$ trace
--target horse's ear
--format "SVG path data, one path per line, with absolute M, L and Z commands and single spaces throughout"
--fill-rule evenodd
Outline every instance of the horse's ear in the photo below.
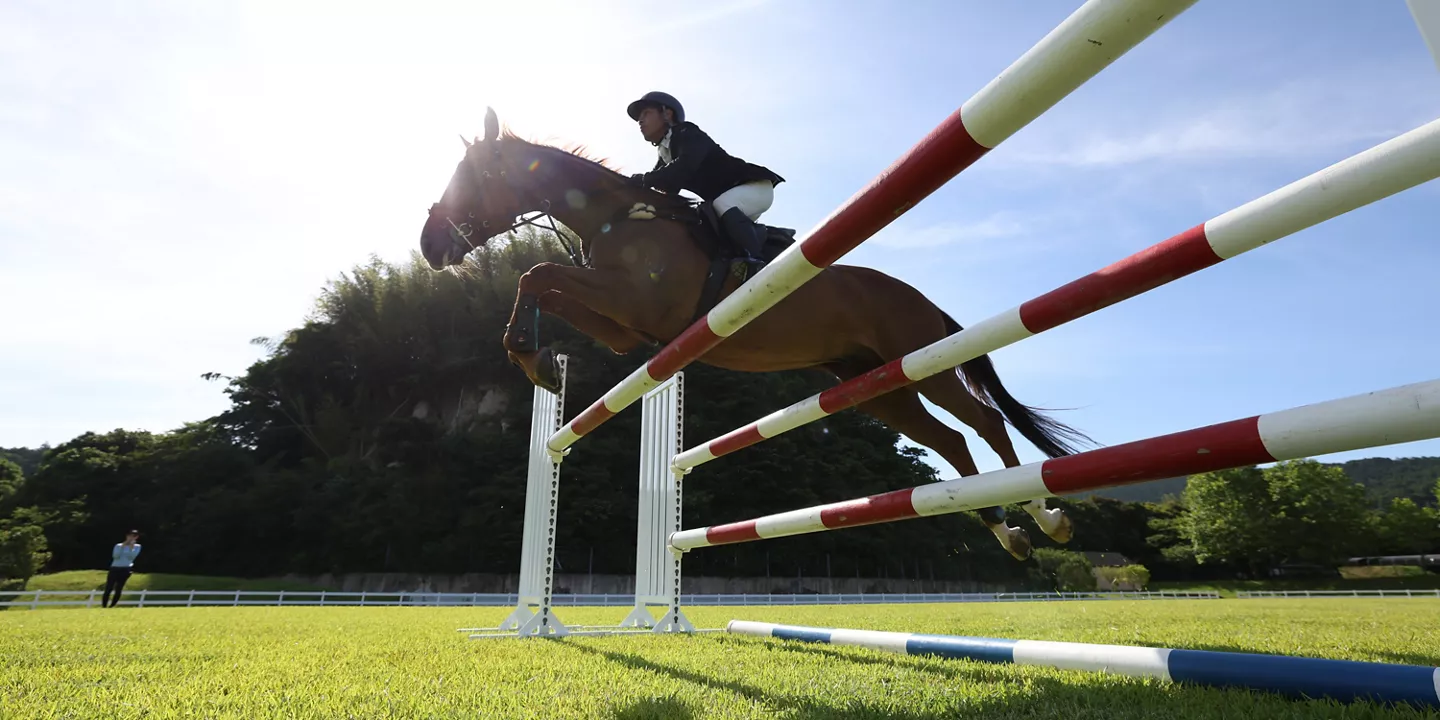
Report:
M 493 108 L 487 107 L 484 123 L 484 141 L 489 142 L 493 141 L 498 138 L 499 130 L 499 120 Z
M 471 147 L 472 143 L 464 138 L 463 133 L 459 136 L 467 149 Z

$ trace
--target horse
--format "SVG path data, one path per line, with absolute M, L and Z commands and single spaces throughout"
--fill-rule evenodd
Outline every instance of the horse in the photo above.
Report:
M 525 140 L 506 129 L 502 135 L 496 111 L 487 107 L 483 137 L 463 141 L 466 149 L 439 201 L 431 206 L 420 235 L 421 253 L 435 272 L 463 263 L 468 254 L 494 237 L 546 216 L 570 229 L 580 241 L 578 249 L 568 246 L 575 266 L 541 262 L 520 277 L 513 312 L 502 341 L 511 361 L 537 386 L 555 391 L 557 376 L 553 352 L 537 336 L 539 312 L 551 313 L 620 355 L 673 340 L 719 298 L 702 299 L 707 278 L 714 279 L 715 262 L 726 258 L 699 202 L 643 187 L 579 149 L 567 149 Z M 817 368 L 844 382 L 961 330 L 961 326 L 914 287 L 871 268 L 832 264 L 708 352 L 698 362 L 735 371 L 755 373 Z M 973 429 L 1010 468 L 1020 464 L 1005 425 L 1006 421 L 1051 459 L 1077 452 L 1073 442 L 1089 442 L 1083 434 L 1015 400 L 1006 389 L 987 355 L 857 405 L 858 409 L 941 456 L 963 476 L 979 474 L 963 434 L 941 422 L 922 405 L 923 396 Z M 981 519 L 1011 555 L 1022 562 L 1032 555 L 1032 543 L 1024 527 L 1009 527 L 1002 507 L 979 509 Z M 1042 497 L 1023 506 L 1042 530 L 1059 544 L 1070 541 L 1074 525 L 1061 509 L 1048 509 Z M 725 275 L 718 297 L 728 295 L 746 279 L 741 272 Z

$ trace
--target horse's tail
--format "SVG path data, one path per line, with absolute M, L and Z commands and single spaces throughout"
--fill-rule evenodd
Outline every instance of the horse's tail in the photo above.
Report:
M 982 355 L 960 365 L 956 371 L 965 383 L 971 394 L 981 402 L 1000 411 L 1018 432 L 1048 457 L 1053 458 L 1080 452 L 1077 444 L 1094 444 L 1092 440 L 1079 431 L 1043 414 L 1039 409 L 1026 406 L 1015 399 L 1004 386 L 988 355 Z M 953 319 L 942 311 L 947 327 L 947 333 L 952 335 L 964 329 Z

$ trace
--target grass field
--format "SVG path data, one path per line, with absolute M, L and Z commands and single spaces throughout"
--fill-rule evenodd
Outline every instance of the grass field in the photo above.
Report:
M 1304 718 L 1438 717 L 1413 710 L 1286 699 L 1261 693 L 1180 686 L 1100 674 L 900 656 L 861 649 L 811 645 L 714 634 L 691 637 L 570 638 L 562 641 L 468 640 L 456 627 L 496 625 L 508 612 L 506 608 L 242 608 L 53 609 L 0 612 L 0 718 L 665 718 L 1034 718 Z M 1440 601 L 1399 599 L 1116 601 L 1048 603 L 701 608 L 686 611 L 698 627 L 720 627 L 734 618 L 823 626 L 1289 654 L 1440 666 Z M 625 608 L 562 608 L 566 623 L 614 623 Z

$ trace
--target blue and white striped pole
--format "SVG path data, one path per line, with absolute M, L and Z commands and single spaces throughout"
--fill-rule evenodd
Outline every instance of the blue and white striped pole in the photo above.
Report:
M 1315 698 L 1326 697 L 1341 701 L 1405 702 L 1417 707 L 1440 707 L 1440 668 L 1412 665 L 1363 662 L 1273 655 L 1027 640 L 1017 640 L 810 627 L 732 620 L 726 627 L 728 633 L 868 648 L 895 653 L 1112 673 L 1140 677 L 1152 677 L 1171 682 L 1262 690 L 1298 697 Z

